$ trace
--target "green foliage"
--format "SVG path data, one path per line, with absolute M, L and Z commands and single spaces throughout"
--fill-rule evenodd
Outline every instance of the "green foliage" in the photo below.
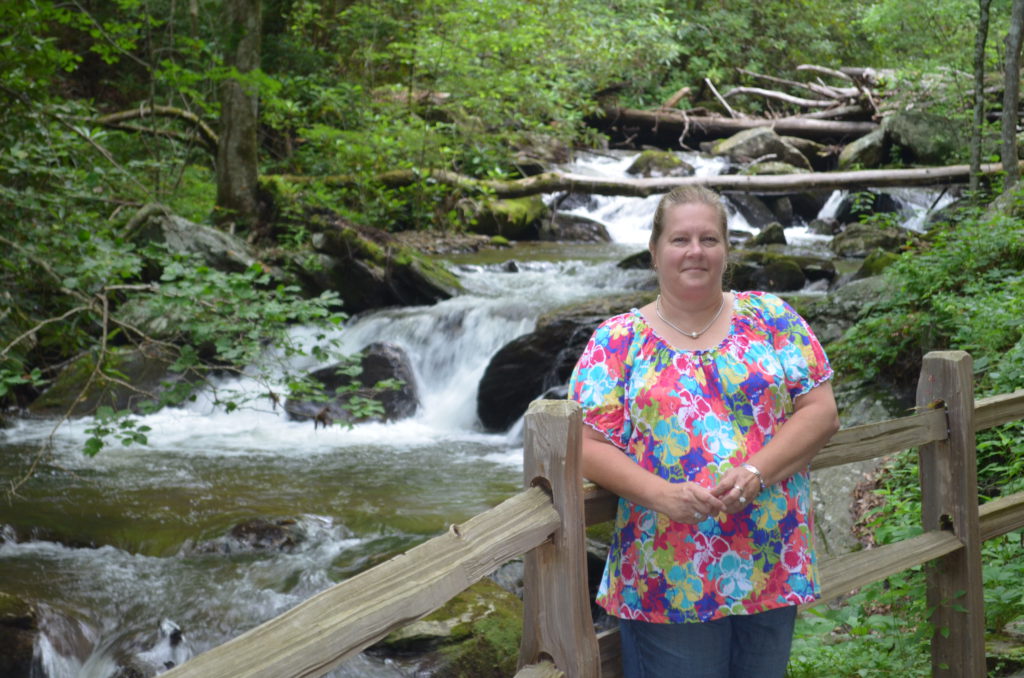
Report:
M 937 226 L 921 250 L 907 253 L 884 273 L 894 292 L 889 299 L 865 308 L 858 323 L 829 350 L 840 374 L 871 379 L 894 379 L 906 387 L 916 381 L 923 354 L 932 349 L 963 349 L 973 354 L 977 395 L 1012 391 L 1024 386 L 1024 362 L 1021 358 L 1024 339 L 1024 274 L 1024 222 L 1014 215 L 1021 196 L 1012 196 L 1010 209 L 965 209 L 956 216 L 955 223 Z M 872 586 L 850 599 L 844 607 L 801 621 L 790 675 L 882 676 L 896 671 L 904 675 L 928 675 L 927 646 L 931 631 L 927 610 L 923 609 L 923 576 L 917 568 Z M 878 544 L 892 543 L 920 533 L 921 504 L 916 455 L 908 452 L 887 463 L 878 476 L 875 494 L 883 501 L 861 518 L 863 526 Z M 1023 566 L 1019 558 L 1019 532 L 985 542 L 982 553 L 987 630 L 999 632 L 1005 623 L 1024 616 L 1024 601 L 1019 588 Z M 978 487 L 982 501 L 1024 490 L 1024 423 L 1015 422 L 977 434 Z M 824 634 L 830 643 L 824 648 L 816 648 L 813 643 Z M 903 630 L 906 634 L 889 635 L 884 626 Z M 889 618 L 881 621 L 875 613 L 884 608 Z M 842 642 L 841 651 L 831 644 Z
M 865 308 L 859 321 L 834 347 L 840 372 L 869 379 L 886 378 L 905 386 L 914 383 L 922 356 L 930 350 L 961 349 L 973 353 L 980 391 L 1011 390 L 1024 384 L 1021 355 L 1024 278 L 1024 224 L 1017 218 L 996 214 L 963 214 L 956 225 L 937 226 L 922 251 L 909 252 L 885 271 L 893 296 Z
M 867 3 L 825 3 L 812 0 L 770 0 L 763 2 L 744 0 L 724 0 L 716 2 L 701 0 L 673 0 L 665 3 L 675 29 L 674 41 L 681 50 L 670 76 L 652 97 L 649 89 L 644 103 L 656 106 L 682 85 L 702 89 L 704 77 L 710 78 L 717 86 L 739 83 L 742 77 L 737 68 L 774 76 L 794 77 L 796 66 L 807 63 L 831 67 L 875 65 L 877 57 L 867 49 L 868 42 L 858 28 L 856 17 Z M 746 111 L 752 109 L 761 102 L 750 101 L 743 106 Z
M 867 5 L 859 19 L 861 28 L 882 54 L 901 55 L 901 68 L 931 70 L 938 68 L 958 69 L 968 73 L 973 72 L 973 57 L 979 10 L 977 0 L 936 0 L 926 3 L 907 3 L 900 0 L 884 0 Z M 990 23 L 987 55 L 991 64 L 997 63 L 1000 42 L 1007 29 L 1010 1 L 996 0 L 990 8 Z
M 894 675 L 924 678 L 931 675 L 929 644 L 932 629 L 925 619 L 923 577 L 919 571 L 913 571 L 900 578 L 893 578 L 866 587 L 844 601 L 843 606 L 834 608 L 819 606 L 805 611 L 798 618 L 787 674 L 787 678 L 811 678 L 825 675 L 836 678 L 881 678 Z

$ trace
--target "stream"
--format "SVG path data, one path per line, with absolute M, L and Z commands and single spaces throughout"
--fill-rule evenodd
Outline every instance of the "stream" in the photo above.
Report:
M 205 397 L 185 408 L 164 410 L 143 419 L 151 429 L 148 446 L 109 446 L 93 459 L 82 454 L 89 418 L 65 423 L 23 419 L 0 431 L 0 478 L 20 478 L 43 446 L 48 451 L 13 501 L 0 503 L 0 592 L 39 602 L 44 633 L 34 650 L 44 678 L 113 678 L 128 657 L 136 665 L 159 669 L 217 645 L 281 613 L 327 587 L 407 549 L 498 503 L 520 489 L 522 456 L 520 424 L 503 434 L 482 433 L 476 418 L 476 386 L 492 355 L 507 342 L 532 330 L 541 313 L 571 303 L 637 289 L 649 272 L 619 270 L 615 262 L 645 247 L 657 198 L 595 198 L 575 211 L 605 223 L 613 241 L 605 244 L 523 243 L 510 250 L 446 257 L 468 293 L 429 307 L 389 309 L 353 317 L 342 330 L 343 349 L 354 352 L 375 341 L 393 342 L 409 353 L 422 403 L 414 417 L 402 421 L 317 429 L 311 422 L 291 422 L 269 402 L 227 414 Z M 289 521 L 302 538 L 288 550 L 239 549 L 228 535 L 234 525 L 256 518 Z M 622 177 L 635 153 L 582 156 L 571 171 Z M 400 666 L 361 654 L 327 676 L 404 676 Z M 916 228 L 938 194 L 917 189 L 896 194 L 907 207 L 906 222 Z M 785 232 L 795 250 L 827 256 L 829 239 L 796 225 Z M 679 154 L 701 173 L 725 172 L 724 162 L 689 153 Z M 737 212 L 730 217 L 730 230 L 755 232 Z M 221 386 L 243 390 L 255 387 L 239 379 Z M 518 272 L 507 272 L 500 264 L 514 258 Z M 822 212 L 835 209 L 841 194 L 835 193 Z M 173 644 L 178 628 L 185 640 Z

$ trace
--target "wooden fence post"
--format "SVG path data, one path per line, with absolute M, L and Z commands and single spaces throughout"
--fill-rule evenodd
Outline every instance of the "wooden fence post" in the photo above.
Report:
M 920 446 L 920 480 L 922 492 L 922 522 L 925 530 L 951 530 L 964 546 L 926 565 L 928 607 L 933 610 L 932 675 L 956 678 L 983 678 L 986 674 L 985 651 L 985 623 L 977 485 L 972 361 L 970 355 L 961 351 L 930 352 L 924 357 L 917 393 L 917 406 L 923 408 L 945 405 L 948 422 L 948 439 Z
M 524 573 L 524 628 L 519 660 L 520 667 L 549 659 L 569 678 L 598 678 L 600 674 L 600 657 L 590 609 L 584 539 L 584 507 L 580 469 L 581 415 L 578 404 L 571 401 L 542 400 L 531 403 L 525 418 L 524 441 L 524 481 L 527 486 L 540 485 L 550 490 L 554 507 L 561 517 L 561 527 L 554 532 L 550 541 L 526 553 Z

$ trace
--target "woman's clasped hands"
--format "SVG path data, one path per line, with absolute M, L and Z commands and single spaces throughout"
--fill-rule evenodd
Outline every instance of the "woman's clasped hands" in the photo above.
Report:
M 672 483 L 670 491 L 672 495 L 666 504 L 669 508 L 665 513 L 672 521 L 689 524 L 699 524 L 708 518 L 723 514 L 730 515 L 735 514 L 747 508 L 752 500 L 759 492 L 759 482 L 756 476 L 740 467 L 728 471 L 715 486 L 709 489 L 696 482 Z

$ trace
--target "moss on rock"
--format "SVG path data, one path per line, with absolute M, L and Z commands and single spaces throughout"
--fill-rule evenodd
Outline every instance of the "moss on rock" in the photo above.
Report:
M 497 235 L 512 240 L 536 240 L 539 236 L 541 222 L 549 211 L 540 196 L 527 196 L 527 197 L 499 200 L 490 200 L 476 206 L 474 212 L 475 224 L 472 228 L 476 232 L 488 235 Z
M 519 598 L 503 589 L 490 579 L 483 579 L 450 600 L 445 605 L 426 617 L 392 633 L 374 648 L 376 653 L 391 654 L 429 653 L 423 663 L 429 665 L 429 674 L 437 678 L 502 678 L 515 674 L 522 631 L 522 603 Z
M 676 177 L 691 176 L 694 172 L 694 167 L 671 152 L 663 151 L 648 150 L 641 153 L 634 161 L 627 170 L 629 175 L 648 177 L 665 177 L 669 176 Z

